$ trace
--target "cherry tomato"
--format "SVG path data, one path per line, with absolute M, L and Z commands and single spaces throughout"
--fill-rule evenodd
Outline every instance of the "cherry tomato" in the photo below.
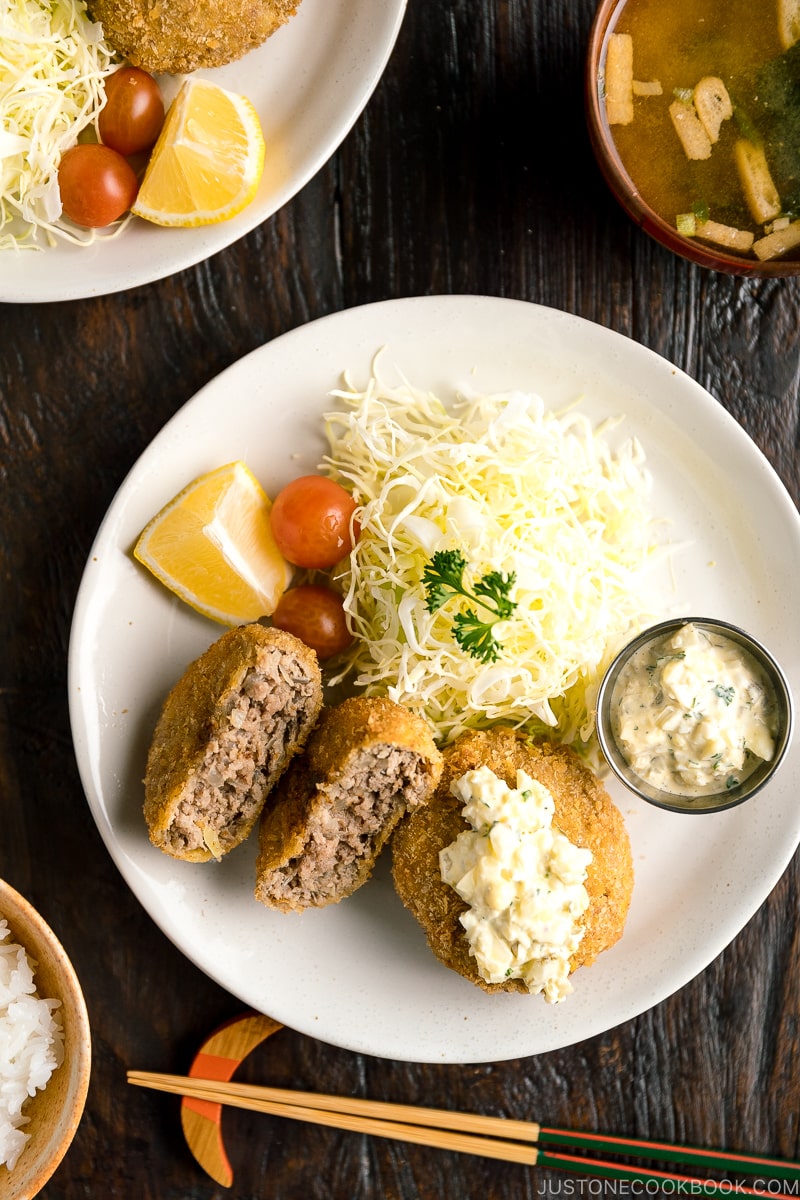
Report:
M 299 585 L 284 592 L 272 616 L 272 625 L 294 635 L 315 651 L 320 659 L 329 658 L 345 649 L 353 640 L 347 625 L 341 596 L 331 588 L 321 585 Z
M 124 157 L 109 147 L 93 143 L 75 145 L 62 156 L 58 171 L 58 180 L 64 214 L 79 225 L 90 227 L 106 226 L 116 220 L 132 206 L 138 191 L 138 181 L 133 169 Z
M 324 569 L 333 566 L 349 553 L 353 545 L 349 524 L 356 505 L 352 496 L 336 482 L 323 476 L 307 475 L 294 480 L 277 494 L 271 510 L 272 531 L 281 553 L 291 563 L 300 567 Z M 355 526 L 355 538 L 359 531 Z
M 157 139 L 165 120 L 165 107 L 160 89 L 154 78 L 144 70 L 134 67 L 123 67 L 106 78 L 105 85 L 106 104 L 99 114 L 97 125 L 99 136 L 103 143 L 125 156 L 133 155 L 151 148 Z

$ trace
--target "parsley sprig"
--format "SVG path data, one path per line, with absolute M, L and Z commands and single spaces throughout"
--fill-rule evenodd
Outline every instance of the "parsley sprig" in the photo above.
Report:
M 472 606 L 455 614 L 453 618 L 453 635 L 457 643 L 473 657 L 488 664 L 497 660 L 500 647 L 493 631 L 497 621 L 510 617 L 517 605 L 509 599 L 509 593 L 516 580 L 516 574 L 490 571 L 474 581 L 471 592 L 464 584 L 464 575 L 467 565 L 466 557 L 458 550 L 445 550 L 435 552 L 423 572 L 422 581 L 426 591 L 426 606 L 429 613 L 434 613 L 453 597 L 460 595 L 492 615 L 490 620 L 483 619 Z

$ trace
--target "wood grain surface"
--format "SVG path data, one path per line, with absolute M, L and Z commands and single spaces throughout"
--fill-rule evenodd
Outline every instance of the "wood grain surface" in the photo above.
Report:
M 300 324 L 344 307 L 393 297 L 431 293 L 485 293 L 526 299 L 570 311 L 631 336 L 671 360 L 707 388 L 743 425 L 800 501 L 799 282 L 742 280 L 705 271 L 672 257 L 635 228 L 608 193 L 591 156 L 582 110 L 582 72 L 594 0 L 412 0 L 386 75 L 345 143 L 291 203 L 244 239 L 196 268 L 123 294 L 52 305 L 3 305 L 0 322 L 0 875 L 34 902 L 61 937 L 84 985 L 94 1035 L 94 1064 L 88 1106 L 76 1139 L 44 1193 L 46 1200 L 410 1200 L 518 1200 L 539 1195 L 624 1194 L 567 1177 L 230 1111 L 224 1117 L 225 1140 L 236 1178 L 227 1192 L 204 1175 L 185 1148 L 176 1099 L 125 1086 L 128 1067 L 184 1072 L 207 1033 L 242 1010 L 238 1001 L 196 970 L 160 932 L 121 879 L 94 826 L 75 766 L 68 719 L 66 662 L 72 608 L 85 560 L 102 516 L 129 468 L 166 420 L 205 383 L 245 353 Z M 249 1057 L 239 1076 L 253 1081 L 579 1125 L 595 1129 L 800 1159 L 800 947 L 797 921 L 800 874 L 797 859 L 737 939 L 692 983 L 644 1015 L 585 1044 L 497 1065 L 416 1065 L 358 1056 L 283 1029 Z

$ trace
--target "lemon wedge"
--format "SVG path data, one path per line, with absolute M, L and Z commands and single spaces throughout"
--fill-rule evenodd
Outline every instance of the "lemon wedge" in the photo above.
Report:
M 280 554 L 273 537 L 270 524 L 271 501 L 245 463 L 236 460 L 196 478 L 159 511 L 145 527 L 133 551 L 135 558 L 181 599 L 206 616 L 222 624 L 236 626 L 271 614 L 291 581 L 293 570 Z
M 160 136 L 152 152 L 132 211 L 135 215 L 160 225 L 189 227 L 217 223 L 228 219 L 243 210 L 254 197 L 264 167 L 265 145 L 258 115 L 248 99 L 203 79 L 191 77 L 184 82 L 168 111 Z

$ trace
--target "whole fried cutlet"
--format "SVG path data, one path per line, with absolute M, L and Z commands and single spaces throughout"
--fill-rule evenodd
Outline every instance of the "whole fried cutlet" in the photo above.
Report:
M 144 814 L 152 843 L 171 856 L 193 862 L 219 858 L 242 842 L 254 827 L 268 793 L 307 740 L 322 707 L 321 673 L 315 652 L 289 633 L 255 623 L 229 630 L 190 665 L 168 695 L 154 732 L 146 764 Z
M 549 789 L 555 802 L 554 824 L 574 845 L 591 850 L 593 856 L 585 883 L 590 903 L 581 920 L 585 932 L 571 961 L 570 972 L 591 963 L 622 936 L 633 887 L 633 868 L 630 841 L 621 815 L 596 777 L 570 748 L 536 740 L 504 726 L 464 734 L 444 750 L 444 768 L 436 793 L 426 807 L 408 815 L 396 829 L 392 842 L 392 873 L 397 893 L 424 929 L 432 952 L 446 965 L 487 991 L 528 991 L 520 978 L 492 984 L 482 979 L 458 917 L 469 908 L 452 887 L 441 880 L 439 852 L 470 826 L 461 814 L 464 802 L 451 794 L 449 785 L 468 771 L 486 766 L 513 788 L 519 768 Z
M 285 911 L 327 906 L 352 894 L 370 877 L 378 856 L 403 814 L 425 804 L 436 788 L 442 769 L 442 757 L 424 720 L 401 705 L 382 697 L 351 697 L 335 707 L 325 709 L 302 755 L 298 756 L 270 798 L 261 818 L 255 896 L 265 905 Z
M 217 67 L 238 59 L 261 44 L 292 17 L 298 8 L 299 0 L 195 0 L 89 0 L 88 11 L 92 18 L 102 23 L 105 40 L 132 64 L 154 73 L 183 74 L 202 68 Z

